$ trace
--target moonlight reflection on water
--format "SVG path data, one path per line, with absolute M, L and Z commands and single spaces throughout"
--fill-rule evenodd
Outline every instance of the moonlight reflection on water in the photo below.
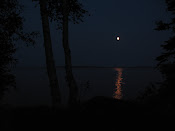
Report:
M 113 98 L 118 99 L 122 99 L 122 88 L 121 90 L 122 84 L 121 86 L 122 82 L 122 78 L 123 80 L 122 75 L 123 69 L 121 68 L 115 68 L 115 71 L 117 71 L 117 76 L 115 86 L 116 87 L 114 93 Z
M 87 100 L 97 96 L 103 96 L 112 97 L 115 99 L 119 99 L 128 100 L 135 99 L 141 92 L 145 90 L 145 87 L 149 86 L 150 83 L 159 82 L 163 81 L 161 73 L 157 71 L 152 68 L 74 68 L 74 72 L 76 80 L 79 85 L 83 89 L 82 100 Z M 13 89 L 9 90 L 4 100 L 8 104 L 14 106 L 22 106 L 47 105 L 51 105 L 51 97 L 49 91 L 49 84 L 48 77 L 46 72 L 46 68 L 37 68 L 27 67 L 21 68 L 21 67 L 14 70 L 14 74 L 16 74 L 16 84 L 17 90 Z M 60 83 L 61 91 L 63 100 L 62 103 L 67 103 L 68 97 L 68 89 L 65 78 L 65 68 L 57 68 L 58 76 Z M 86 82 L 89 81 L 88 89 L 84 91 L 84 87 L 86 87 Z

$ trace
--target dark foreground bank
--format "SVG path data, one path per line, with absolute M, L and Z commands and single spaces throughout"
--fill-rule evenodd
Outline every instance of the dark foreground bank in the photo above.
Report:
M 130 129 L 136 128 L 142 130 L 146 128 L 148 129 L 159 128 L 163 126 L 167 129 L 171 127 L 171 123 L 174 123 L 174 114 L 169 114 L 166 112 L 162 112 L 162 110 L 155 109 L 155 107 L 151 107 L 151 105 L 147 105 L 139 103 L 118 100 L 110 98 L 102 97 L 96 97 L 88 101 L 71 107 L 55 109 L 55 110 L 48 107 L 26 107 L 14 109 L 5 109 L 1 108 L 1 123 L 0 121 L 1 127 L 5 130 L 11 130 L 9 131 L 18 130 L 50 130 L 59 130 L 63 131 L 68 130 L 83 130 L 81 131 L 88 130 L 86 131 L 95 130 L 107 130 L 107 131 L 123 129 L 127 129 L 132 130 Z

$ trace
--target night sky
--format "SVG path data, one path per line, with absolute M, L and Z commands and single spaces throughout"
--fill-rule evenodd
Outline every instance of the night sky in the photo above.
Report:
M 170 32 L 165 31 L 161 32 L 155 31 L 154 28 L 156 27 L 155 22 L 159 20 L 168 20 L 170 14 L 166 11 L 166 7 L 165 0 L 81 0 L 85 7 L 91 15 L 84 18 L 84 22 L 79 24 L 74 25 L 73 23 L 69 23 L 69 39 L 71 50 L 72 58 L 72 62 L 73 66 L 155 66 L 156 64 L 155 58 L 160 55 L 163 50 L 161 49 L 160 45 L 171 36 Z M 40 14 L 39 5 L 35 9 L 36 2 L 31 2 L 31 0 L 20 1 L 24 4 L 24 11 L 23 15 L 25 18 L 25 31 L 39 31 L 41 35 L 37 38 L 35 47 L 31 46 L 27 47 L 26 48 L 25 43 L 19 42 L 17 51 L 15 55 L 18 60 L 17 66 L 45 66 L 45 56 L 43 39 L 42 32 L 41 18 Z M 50 24 L 52 41 L 54 54 L 54 58 L 57 66 L 64 66 L 64 51 L 62 45 L 62 38 L 61 31 L 56 31 L 56 24 Z M 116 36 L 120 36 L 121 41 L 116 41 Z

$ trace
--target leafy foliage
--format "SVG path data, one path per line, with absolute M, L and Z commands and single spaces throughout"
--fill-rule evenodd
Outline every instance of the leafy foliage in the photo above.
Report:
M 17 60 L 13 57 L 14 52 L 15 54 L 16 49 L 15 45 L 15 41 L 20 40 L 22 40 L 27 43 L 33 43 L 34 45 L 35 41 L 31 38 L 33 38 L 37 36 L 37 34 L 36 32 L 26 33 L 23 31 L 23 24 L 24 18 L 21 16 L 20 15 L 22 11 L 22 7 L 18 2 L 17 0 L 1 0 L 0 3 L 0 101 L 2 98 L 5 90 L 8 90 L 9 87 L 15 87 L 15 76 L 10 73 L 10 69 L 9 65 L 15 64 Z
M 170 30 L 173 32 L 173 36 L 168 39 L 170 40 L 165 41 L 165 44 L 160 46 L 164 49 L 164 52 L 156 59 L 159 63 L 158 64 L 159 69 L 163 75 L 165 79 L 164 80 L 161 85 L 161 87 L 159 90 L 159 97 L 164 104 L 164 106 L 168 106 L 172 109 L 174 109 L 175 107 L 174 102 L 175 98 L 173 92 L 174 94 L 175 88 L 174 89 L 175 85 L 174 81 L 175 75 L 175 0 L 165 0 L 167 5 L 167 10 L 171 12 L 173 17 L 171 19 L 169 23 L 166 23 L 162 21 L 156 22 L 157 26 L 156 30 L 160 31 L 165 30 Z
M 159 61 L 159 64 L 158 65 L 170 63 L 175 63 L 175 34 L 172 38 L 171 36 L 170 39 L 164 42 L 166 43 L 165 44 L 160 46 L 165 50 L 163 54 L 162 52 L 162 55 L 156 58 L 158 59 L 155 60 Z M 175 15 L 174 17 L 175 13 L 175 0 L 166 0 L 167 8 L 167 10 L 171 12 L 173 16 L 173 18 L 171 18 L 171 21 L 167 23 L 162 21 L 156 22 L 156 23 L 157 26 L 155 30 L 161 31 L 164 30 L 171 30 L 174 34 L 175 32 Z
M 75 24 L 80 24 L 78 23 L 83 22 L 83 19 L 85 15 L 89 15 L 88 11 L 84 9 L 83 10 L 83 5 L 79 2 L 77 1 L 79 0 L 70 0 L 68 1 L 69 17 L 69 21 L 71 21 Z M 63 20 L 62 22 L 63 16 L 63 0 L 48 0 L 48 13 L 51 20 L 51 21 L 55 21 L 59 24 L 57 24 L 59 29 L 62 29 L 62 24 Z

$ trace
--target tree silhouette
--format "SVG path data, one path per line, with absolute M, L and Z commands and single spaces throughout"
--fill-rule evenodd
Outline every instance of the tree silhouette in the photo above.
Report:
M 87 15 L 90 15 L 87 10 L 83 9 L 85 7 L 77 0 L 68 0 L 66 4 L 67 4 L 68 12 L 68 20 L 74 23 L 75 24 L 80 24 L 78 23 L 83 22 L 83 18 Z M 51 21 L 56 21 L 57 23 L 58 30 L 59 29 L 63 29 L 63 4 L 64 0 L 48 0 L 48 5 L 49 17 Z
M 10 88 L 11 87 L 15 87 L 15 77 L 12 73 L 11 75 L 11 69 L 9 65 L 12 65 L 16 63 L 17 61 L 13 56 L 16 50 L 15 42 L 18 40 L 22 40 L 26 43 L 28 44 L 30 43 L 35 44 L 35 40 L 34 42 L 33 38 L 38 35 L 37 34 L 36 32 L 27 33 L 23 31 L 23 24 L 24 18 L 20 15 L 22 11 L 22 5 L 19 4 L 17 0 L 1 0 L 0 3 L 0 100 L 3 98 L 4 92 Z
M 72 104 L 77 103 L 78 99 L 78 89 L 72 70 L 71 54 L 68 38 L 69 40 L 68 31 L 68 25 L 69 21 L 71 21 L 75 24 L 81 22 L 83 22 L 82 18 L 85 16 L 83 15 L 89 13 L 85 10 L 83 8 L 82 4 L 77 1 L 79 0 L 49 0 L 48 3 L 49 16 L 51 19 L 51 21 L 56 21 L 58 26 L 58 29 L 62 29 L 62 37 L 63 45 L 65 56 L 65 63 L 66 75 L 66 79 L 68 83 L 69 89 L 69 104 Z
M 174 14 L 175 16 L 175 0 L 166 0 L 167 8 L 168 11 L 172 12 L 173 17 L 174 16 L 172 19 L 171 17 L 171 21 L 168 23 L 161 21 L 156 22 L 157 26 L 156 30 L 160 31 L 165 30 L 171 30 L 174 34 L 173 34 L 174 36 L 169 39 L 170 40 L 165 41 L 165 44 L 163 45 L 162 46 L 165 52 L 161 55 L 162 56 L 157 57 L 157 61 L 159 61 L 159 65 L 162 64 L 167 63 L 171 64 L 169 63 L 173 63 L 175 62 L 174 57 L 175 59 L 175 43 L 174 45 L 175 39 L 175 18 Z
M 159 93 L 164 99 L 169 99 L 169 101 L 172 101 L 174 98 L 175 82 L 174 84 L 175 72 L 175 0 L 165 0 L 165 1 L 167 5 L 167 10 L 171 12 L 173 17 L 172 17 L 170 22 L 167 23 L 167 22 L 160 21 L 156 22 L 157 26 L 156 30 L 160 31 L 165 30 L 169 30 L 173 32 L 173 35 L 169 40 L 165 41 L 165 44 L 160 46 L 164 49 L 164 52 L 156 59 L 159 63 L 158 62 L 158 66 L 163 75 L 164 75 L 165 79 L 162 85 L 162 88 L 160 88 Z
M 58 106 L 61 102 L 60 90 L 59 89 L 58 81 L 56 73 L 56 69 L 53 57 L 52 46 L 50 32 L 49 22 L 48 18 L 47 5 L 47 1 L 45 0 L 41 0 L 39 1 L 40 3 L 40 10 L 42 22 L 43 32 L 44 39 L 44 43 L 46 59 L 47 71 L 49 79 L 51 91 L 52 100 L 53 104 L 53 108 L 54 107 Z
M 69 102 L 70 104 L 75 103 L 76 103 L 78 94 L 78 89 L 75 79 L 73 75 L 72 70 L 71 55 L 70 50 L 68 38 L 68 17 L 69 13 L 68 9 L 69 9 L 68 5 L 68 1 L 67 0 L 63 0 L 63 13 L 62 11 L 63 17 L 63 29 L 62 33 L 63 39 L 63 44 L 62 42 L 63 46 L 65 55 L 65 64 L 66 74 L 66 78 L 68 82 L 69 88 L 70 86 L 69 91 Z

